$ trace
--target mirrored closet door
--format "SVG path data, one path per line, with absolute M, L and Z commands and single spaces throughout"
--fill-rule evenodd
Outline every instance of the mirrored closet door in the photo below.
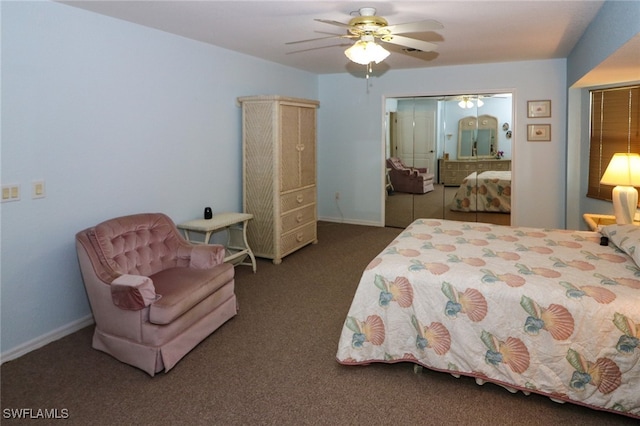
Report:
M 386 134 L 386 157 L 385 220 L 386 226 L 405 227 L 416 218 L 435 218 L 466 221 L 510 224 L 511 184 L 511 159 L 512 97 L 510 93 L 496 94 L 387 98 L 385 104 Z

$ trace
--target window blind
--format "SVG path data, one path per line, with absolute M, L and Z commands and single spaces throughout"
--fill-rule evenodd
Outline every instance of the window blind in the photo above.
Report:
M 612 186 L 600 185 L 600 180 L 614 154 L 618 152 L 640 153 L 640 86 L 629 86 L 625 87 L 597 90 L 591 91 L 591 122 L 589 164 L 589 176 L 587 197 L 605 200 L 611 200 Z

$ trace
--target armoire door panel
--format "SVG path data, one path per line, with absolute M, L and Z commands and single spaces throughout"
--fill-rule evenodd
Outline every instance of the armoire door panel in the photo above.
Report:
M 299 121 L 300 143 L 301 144 L 299 153 L 300 157 L 299 164 L 306 166 L 300 168 L 300 179 L 299 186 L 315 185 L 316 181 L 316 112 L 315 108 L 307 108 L 303 107 L 299 109 Z
M 300 133 L 299 112 L 299 107 L 287 105 L 281 105 L 281 165 L 281 191 L 287 191 L 299 187 L 300 178 L 299 133 Z

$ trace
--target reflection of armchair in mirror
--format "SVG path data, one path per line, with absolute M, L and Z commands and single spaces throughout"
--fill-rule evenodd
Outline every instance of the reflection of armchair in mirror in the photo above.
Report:
M 498 150 L 497 141 L 497 133 L 498 123 L 497 118 L 489 115 L 481 115 L 477 117 L 471 116 L 463 118 L 459 120 L 458 155 L 458 159 L 487 158 L 492 158 Z

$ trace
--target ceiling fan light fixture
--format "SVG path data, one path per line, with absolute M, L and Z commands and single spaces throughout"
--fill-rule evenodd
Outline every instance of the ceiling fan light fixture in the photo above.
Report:
M 359 40 L 350 47 L 344 52 L 348 59 L 354 62 L 362 65 L 366 65 L 372 62 L 379 63 L 388 57 L 390 53 L 380 45 L 372 41 Z
M 473 108 L 474 105 L 472 101 L 468 100 L 468 98 L 465 98 L 459 102 L 458 105 L 460 108 L 464 109 L 468 109 Z
M 465 97 L 458 103 L 459 107 L 463 109 L 469 109 L 474 107 L 474 103 L 469 98 Z M 484 104 L 483 100 L 477 99 L 477 107 L 482 107 Z

